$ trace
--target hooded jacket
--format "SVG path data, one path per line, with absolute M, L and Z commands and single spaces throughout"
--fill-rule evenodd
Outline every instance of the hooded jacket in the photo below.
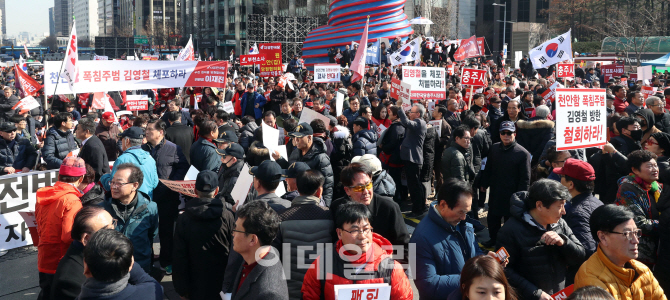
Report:
M 521 298 L 529 300 L 540 299 L 542 292 L 552 295 L 565 288 L 571 279 L 567 277 L 569 267 L 575 267 L 581 265 L 585 259 L 584 248 L 563 219 L 559 219 L 558 223 L 548 225 L 548 228 L 543 228 L 531 217 L 529 212 L 524 206 L 524 201 L 528 196 L 528 192 L 518 192 L 513 195 L 510 201 L 511 218 L 504 224 L 498 234 L 495 250 L 504 247 L 509 254 L 509 263 L 505 269 L 505 273 L 511 285 L 515 287 Z M 547 245 L 541 240 L 542 235 L 549 231 L 555 231 L 564 241 L 563 246 Z
M 99 180 L 106 191 L 110 191 L 110 183 L 119 165 L 126 163 L 131 163 L 140 168 L 144 176 L 142 185 L 139 187 L 138 191 L 142 192 L 148 195 L 149 199 L 151 199 L 154 190 L 157 186 L 159 182 L 155 160 L 151 156 L 148 152 L 143 150 L 140 145 L 129 148 L 120 155 L 114 163 L 111 173 L 104 174 Z
M 363 129 L 353 135 L 352 142 L 353 140 L 353 156 L 361 156 L 367 154 L 377 155 L 377 147 L 376 145 L 378 136 L 377 133 L 371 130 Z
M 71 184 L 59 181 L 53 185 L 38 189 L 36 193 L 35 218 L 39 238 L 38 253 L 38 268 L 39 272 L 49 274 L 55 274 L 59 262 L 67 251 L 72 241 L 71 234 L 72 227 L 75 215 L 81 209 L 82 205 L 79 199 L 83 194 Z
M 268 148 L 266 148 L 262 142 L 257 140 L 252 143 L 249 148 L 247 152 L 246 161 L 251 167 L 258 166 L 264 161 L 270 159 L 270 153 Z
M 376 194 L 387 197 L 393 198 L 395 194 L 396 188 L 395 183 L 393 179 L 386 170 L 381 170 L 378 175 L 373 175 L 373 192 Z
M 304 156 L 298 148 L 291 153 L 289 160 L 287 161 L 282 157 L 277 161 L 284 170 L 291 164 L 295 162 L 305 162 L 311 169 L 320 170 L 325 177 L 325 181 L 323 187 L 323 193 L 322 197 L 329 208 L 332 201 L 334 181 L 332 168 L 330 159 L 326 153 L 326 144 L 320 139 L 313 139 L 313 143 L 311 147 Z
M 553 137 L 554 131 L 555 123 L 552 121 L 537 117 L 526 120 L 521 119 L 516 123 L 517 131 L 516 141 L 522 146 L 531 154 L 535 162 L 539 159 L 544 149 L 545 144 Z
M 341 240 L 337 242 L 334 249 L 330 248 L 332 260 L 332 269 L 324 268 L 325 264 L 321 262 L 325 259 L 324 256 L 319 256 L 312 264 L 305 274 L 301 291 L 303 295 L 303 300 L 316 300 L 321 299 L 334 300 L 334 286 L 342 284 L 354 284 L 384 283 L 384 279 L 376 272 L 382 260 L 392 255 L 391 244 L 384 238 L 376 233 L 372 233 L 372 245 L 368 251 L 369 255 L 361 255 L 358 260 L 352 261 L 346 259 L 351 256 L 342 257 L 338 254 L 343 244 Z M 413 292 L 408 279 L 399 263 L 394 260 L 390 278 L 391 292 L 390 298 L 396 300 L 404 300 L 413 299 Z M 363 264 L 365 265 L 363 272 L 367 274 L 373 274 L 370 279 L 357 280 L 355 281 L 347 278 L 347 274 L 351 274 L 351 267 L 347 264 L 352 264 L 356 265 Z M 323 285 L 317 277 L 320 272 L 328 278 L 332 275 L 331 279 L 325 279 Z M 347 255 L 351 255 L 346 251 L 342 251 Z
M 628 207 L 635 215 L 634 220 L 638 228 L 642 230 L 642 236 L 639 240 L 639 251 L 638 260 L 645 263 L 654 264 L 657 257 L 656 253 L 658 244 L 659 220 L 655 217 L 658 213 L 657 203 L 663 190 L 662 184 L 655 182 L 650 185 L 645 184 L 645 186 L 641 185 L 642 180 L 636 178 L 632 174 L 621 178 L 618 182 L 619 187 L 615 204 Z
M 580 268 L 575 278 L 574 290 L 586 286 L 596 286 L 604 289 L 616 299 L 629 300 L 637 299 L 654 300 L 663 300 L 667 299 L 663 290 L 649 268 L 642 263 L 636 260 L 631 260 L 627 263 L 625 268 L 620 267 L 611 262 L 603 252 L 599 246 L 597 252 L 590 257 Z
M 244 149 L 246 153 L 254 140 L 254 134 L 255 130 L 260 127 L 254 122 L 249 122 L 240 129 L 240 133 L 239 142 L 240 144 Z
M 178 218 L 175 231 L 173 254 L 173 283 L 178 294 L 191 299 L 220 299 L 219 293 L 232 244 L 232 230 L 234 226 L 234 216 L 225 206 L 220 199 L 194 198 L 187 202 L 185 210 Z
M 47 169 L 58 169 L 62 163 L 63 159 L 72 151 L 78 148 L 75 140 L 73 134 L 69 131 L 64 132 L 52 126 L 47 132 L 46 138 L 42 152 L 42 156 L 47 165 Z

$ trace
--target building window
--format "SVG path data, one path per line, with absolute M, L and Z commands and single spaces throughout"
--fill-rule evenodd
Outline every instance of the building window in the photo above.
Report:
M 529 22 L 530 20 L 530 0 L 519 0 L 518 3 L 517 21 L 520 22 Z

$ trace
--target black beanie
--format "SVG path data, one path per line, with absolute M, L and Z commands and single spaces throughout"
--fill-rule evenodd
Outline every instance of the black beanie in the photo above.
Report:
M 657 132 L 659 133 L 655 133 L 651 134 L 651 138 L 652 136 L 658 143 L 659 147 L 666 151 L 664 151 L 665 156 L 666 156 L 670 155 L 670 134 L 669 134 L 662 132 Z

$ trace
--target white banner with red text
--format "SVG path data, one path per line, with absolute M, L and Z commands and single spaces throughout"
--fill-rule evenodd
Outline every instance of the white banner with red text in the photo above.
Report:
M 446 99 L 446 72 L 444 68 L 424 67 L 414 67 L 404 66 L 402 69 L 402 81 L 411 84 L 411 99 L 428 99 L 441 100 Z
M 82 61 L 78 62 L 77 80 L 75 84 L 75 90 L 79 93 L 101 92 L 180 87 L 209 87 L 224 88 L 229 64 L 225 61 L 111 61 Z M 60 61 L 45 61 L 45 94 L 50 96 L 56 94 L 72 94 L 65 79 L 59 79 Z
M 557 149 L 559 151 L 602 146 L 606 144 L 606 119 L 607 115 L 606 108 L 606 89 L 578 89 L 556 88 L 556 120 L 557 129 L 556 133 Z

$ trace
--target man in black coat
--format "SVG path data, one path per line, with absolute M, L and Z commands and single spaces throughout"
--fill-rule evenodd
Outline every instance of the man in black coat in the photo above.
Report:
M 77 139 L 81 140 L 82 146 L 80 150 L 79 155 L 84 161 L 92 167 L 95 172 L 95 182 L 99 181 L 101 176 L 110 172 L 109 162 L 104 145 L 100 139 L 94 134 L 96 126 L 95 121 L 88 118 L 82 118 L 78 124 L 75 133 Z
M 220 299 L 219 293 L 221 288 L 231 246 L 235 219 L 232 213 L 221 200 L 213 198 L 219 191 L 217 174 L 206 169 L 198 174 L 195 184 L 195 193 L 199 196 L 187 202 L 184 213 L 179 216 L 175 230 L 174 242 L 173 281 L 176 291 L 181 297 L 191 299 Z
M 481 185 L 480 190 L 483 191 L 490 187 L 489 208 L 487 219 L 491 240 L 483 245 L 488 248 L 495 245 L 497 234 L 501 227 L 501 219 L 504 218 L 506 222 L 510 216 L 510 199 L 513 194 L 520 191 L 527 191 L 530 184 L 530 154 L 523 147 L 516 143 L 515 138 L 515 134 L 516 130 L 514 124 L 510 121 L 505 121 L 501 123 L 499 131 L 501 142 L 492 145 L 489 154 L 485 168 L 481 176 Z
M 398 114 L 398 110 L 403 109 L 396 106 L 389 107 L 388 117 L 392 122 L 388 129 L 383 132 L 381 138 L 381 151 L 379 157 L 384 166 L 388 168 L 389 173 L 396 185 L 396 192 L 393 199 L 395 202 L 400 203 L 407 199 L 408 191 L 407 186 L 402 184 L 402 179 L 403 163 L 400 156 L 400 147 L 403 141 L 405 134 L 405 129 L 399 119 Z
M 83 255 L 84 247 L 94 233 L 103 228 L 114 229 L 113 217 L 102 207 L 95 205 L 89 205 L 83 207 L 75 216 L 72 227 L 71 234 L 73 241 L 65 254 L 59 263 L 54 276 L 51 289 L 50 299 L 59 299 L 68 300 L 75 299 L 80 293 L 82 284 L 88 279 L 84 274 Z
M 4 97 L 0 98 L 0 121 L 8 121 L 10 117 L 14 115 L 16 111 L 12 108 L 20 101 L 13 93 L 13 89 L 8 86 L 4 88 Z
M 142 145 L 142 149 L 148 152 L 156 162 L 156 168 L 159 179 L 174 180 L 183 180 L 189 168 L 189 164 L 184 154 L 179 146 L 165 139 L 166 125 L 164 121 L 159 119 L 155 119 L 149 122 L 145 131 L 147 143 Z M 161 253 L 159 261 L 162 268 L 165 268 L 168 275 L 171 273 L 174 224 L 179 214 L 178 207 L 180 202 L 178 193 L 170 189 L 160 181 L 153 192 L 153 200 L 156 202 L 159 216 L 159 236 L 161 247 Z
M 181 123 L 181 117 L 182 117 L 180 112 L 167 112 L 168 116 L 168 120 L 171 125 L 167 129 L 165 133 L 165 137 L 168 141 L 172 142 L 180 147 L 188 162 L 190 165 L 190 149 L 195 139 L 193 128 L 187 125 Z
M 333 215 L 335 221 L 337 212 L 339 206 L 349 201 L 354 201 L 366 205 L 372 214 L 371 226 L 375 229 L 375 233 L 379 234 L 388 240 L 392 245 L 403 246 L 404 252 L 403 261 L 407 262 L 408 254 L 408 245 L 410 236 L 405 225 L 402 213 L 398 204 L 394 202 L 391 198 L 378 195 L 373 192 L 372 170 L 362 163 L 352 163 L 341 171 L 341 180 L 347 196 L 336 200 L 331 204 L 330 209 Z M 416 188 L 421 189 L 418 185 Z
M 219 182 L 218 184 L 219 192 L 216 197 L 233 206 L 235 202 L 230 194 L 232 191 L 244 165 L 244 149 L 238 144 L 232 143 L 224 149 L 221 149 L 221 145 L 223 141 L 214 140 L 219 148 L 215 151 L 220 155 L 222 164 L 218 174 Z
M 168 103 L 168 109 L 161 118 L 170 128 L 171 124 L 169 121 L 169 112 L 179 112 L 181 115 L 181 120 L 182 121 L 178 122 L 188 126 L 194 126 L 194 124 L 189 113 L 181 108 L 182 104 L 182 100 L 179 98 L 175 98 Z
M 409 119 L 405 114 L 404 109 L 398 110 L 398 116 L 401 123 L 406 129 L 405 136 L 401 145 L 400 154 L 402 160 L 405 168 L 407 180 L 407 186 L 414 188 L 409 189 L 413 204 L 412 211 L 413 217 L 422 218 L 428 211 L 428 207 L 426 204 L 426 195 L 424 189 L 414 187 L 420 187 L 422 184 L 420 176 L 424 158 L 423 153 L 424 140 L 426 136 L 427 129 L 427 125 L 423 118 L 426 112 L 425 108 L 420 104 L 416 104 L 411 107 Z M 403 99 L 398 99 L 396 105 L 402 108 Z

